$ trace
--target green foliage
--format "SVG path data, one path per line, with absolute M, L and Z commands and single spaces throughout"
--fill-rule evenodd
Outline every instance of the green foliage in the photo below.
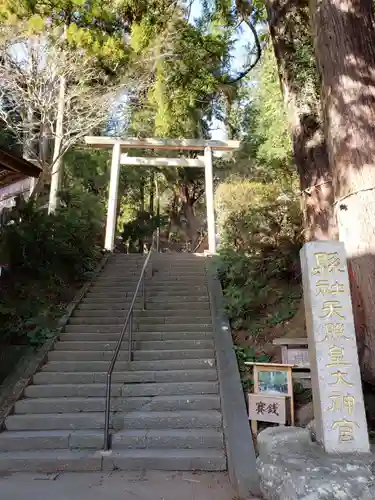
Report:
M 0 262 L 6 269 L 6 274 L 1 279 L 0 340 L 10 339 L 37 345 L 53 334 L 57 318 L 62 314 L 61 304 L 72 298 L 69 290 L 73 289 L 84 280 L 88 272 L 92 271 L 100 255 L 100 246 L 102 235 L 102 223 L 98 221 L 96 212 L 85 203 L 83 198 L 70 192 L 70 201 L 68 206 L 62 208 L 53 215 L 49 215 L 43 210 L 37 209 L 33 202 L 19 202 L 15 209 L 9 214 L 7 223 L 0 228 Z
M 174 57 L 161 59 L 157 64 L 155 85 L 150 93 L 150 101 L 156 107 L 155 126 L 155 132 L 158 136 L 179 138 L 186 137 L 196 137 L 201 135 L 200 127 L 204 126 L 202 119 L 206 113 L 206 119 L 210 119 L 211 97 L 217 93 L 219 85 L 218 77 L 221 73 L 222 61 L 228 49 L 228 41 L 224 35 L 203 34 L 199 29 L 187 24 L 185 20 L 178 20 L 174 27 L 178 34 L 173 43 L 173 49 Z
M 221 92 L 221 81 L 227 70 L 230 45 L 230 36 L 222 24 L 220 29 L 207 30 L 205 26 L 193 25 L 188 22 L 183 8 L 176 5 L 167 18 L 165 23 L 155 20 L 151 23 L 152 9 L 144 15 L 141 22 L 132 26 L 132 47 L 138 53 L 142 52 L 145 59 L 150 61 L 147 66 L 150 77 L 148 88 L 139 97 L 139 101 L 132 117 L 132 124 L 138 133 L 163 137 L 184 138 L 206 137 L 217 97 Z
M 235 162 L 231 170 L 244 174 L 262 182 L 271 182 L 275 181 L 290 184 L 296 177 L 295 168 L 292 161 L 292 149 L 291 138 L 281 90 L 276 62 L 272 46 L 268 43 L 264 48 L 260 64 L 255 69 L 239 91 L 237 100 L 231 107 L 231 111 L 228 119 L 230 128 L 236 131 L 243 139 L 242 149 L 235 155 Z
M 249 362 L 256 362 L 263 363 L 270 362 L 271 359 L 270 356 L 262 352 L 257 352 L 254 348 L 250 346 L 244 347 L 236 345 L 235 348 L 235 352 L 237 360 L 241 378 L 243 388 L 245 391 L 249 391 L 253 384 L 253 380 L 248 376 L 249 372 L 249 367 L 244 363 Z
M 15 210 L 7 225 L 0 227 L 0 257 L 2 262 L 7 264 L 10 270 L 17 270 L 30 276 L 41 277 L 59 272 L 61 276 L 65 276 L 71 279 L 82 279 L 86 270 L 91 268 L 99 254 L 99 244 L 101 232 L 101 227 L 90 212 L 90 208 L 73 199 L 72 198 L 70 206 L 60 210 L 55 215 L 49 215 L 43 210 L 37 210 L 33 202 L 27 202 Z
M 235 329 L 248 328 L 254 315 L 264 313 L 270 302 L 270 296 L 276 303 L 282 297 L 276 296 L 271 284 L 276 280 L 294 280 L 298 272 L 298 253 L 302 240 L 302 230 L 298 204 L 292 191 L 282 192 L 280 185 L 255 183 L 242 179 L 235 178 L 219 185 L 216 193 L 218 222 L 221 241 L 220 246 L 221 261 L 219 270 L 225 293 L 227 311 Z M 294 306 L 282 312 L 276 312 L 268 321 L 268 325 L 276 324 L 292 316 L 295 312 Z
M 80 0 L 55 0 L 48 2 L 41 0 L 17 2 L 10 0 L 4 0 L 0 6 L 0 19 L 5 24 L 13 24 L 21 20 L 26 23 L 25 28 L 34 33 L 42 32 L 47 26 L 52 37 L 61 37 L 61 26 L 66 26 L 66 41 L 74 48 L 85 51 L 88 55 L 96 57 L 101 66 L 109 72 L 113 72 L 127 62 L 129 55 L 129 51 L 124 43 L 123 36 L 123 25 L 118 21 L 117 9 L 121 4 L 117 7 L 113 2 L 95 0 L 88 2 Z
M 65 188 L 68 189 L 72 184 L 77 185 L 81 185 L 83 190 L 101 198 L 106 197 L 109 176 L 110 152 L 106 150 L 97 150 L 93 149 L 87 150 L 72 149 L 64 155 Z
M 272 46 L 270 44 L 264 49 L 261 65 L 258 70 L 259 78 L 259 85 L 256 95 L 256 101 L 258 109 L 257 118 L 250 128 L 249 132 L 249 136 L 254 134 L 261 139 L 257 153 L 257 160 L 259 164 L 273 165 L 276 161 L 279 165 L 287 165 L 291 163 L 291 141 L 283 99 L 281 92 L 276 62 Z
M 272 255 L 274 248 L 284 254 L 290 251 L 300 243 L 302 235 L 299 206 L 293 186 L 283 186 L 275 183 L 265 184 L 252 182 L 248 180 L 239 178 L 232 178 L 218 186 L 216 193 L 216 204 L 220 237 L 223 245 L 226 249 L 237 250 L 255 256 L 269 259 Z
M 161 228 L 167 224 L 168 220 L 167 216 L 155 216 L 147 212 L 138 212 L 137 217 L 124 225 L 122 235 L 123 242 L 132 247 L 146 239 L 150 240 L 153 234 L 159 226 Z M 138 250 L 144 250 L 139 248 L 138 248 Z

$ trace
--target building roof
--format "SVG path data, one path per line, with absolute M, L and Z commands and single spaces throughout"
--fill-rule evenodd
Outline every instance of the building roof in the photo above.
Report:
M 15 182 L 23 179 L 27 177 L 38 177 L 41 173 L 42 169 L 30 162 L 13 154 L 0 149 L 0 188 L 7 186 Z

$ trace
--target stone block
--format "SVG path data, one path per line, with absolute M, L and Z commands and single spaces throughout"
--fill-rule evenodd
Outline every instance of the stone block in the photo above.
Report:
M 372 465 L 375 460 L 375 456 L 370 454 L 328 454 L 317 444 L 311 441 L 308 429 L 289 427 L 272 427 L 261 431 L 258 436 L 258 444 L 259 456 L 257 462 L 257 466 L 260 476 L 262 493 L 266 499 L 279 500 L 373 500 L 375 496 L 375 486 Z
M 343 243 L 336 241 L 313 241 L 305 244 L 301 251 L 301 262 L 307 331 L 308 335 L 312 385 L 317 438 L 327 452 L 348 453 L 369 451 L 369 443 L 357 349 L 346 257 Z

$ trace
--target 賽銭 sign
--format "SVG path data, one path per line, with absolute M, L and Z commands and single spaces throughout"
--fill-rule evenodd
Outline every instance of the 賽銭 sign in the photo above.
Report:
M 285 424 L 286 420 L 286 397 L 280 396 L 275 396 L 259 394 L 248 394 L 249 420 L 253 420 L 274 423 Z

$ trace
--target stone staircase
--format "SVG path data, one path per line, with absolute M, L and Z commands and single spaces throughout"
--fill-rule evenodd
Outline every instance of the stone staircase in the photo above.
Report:
M 226 470 L 226 464 L 211 317 L 205 270 L 205 259 L 189 254 L 155 254 L 152 259 L 154 275 L 149 270 L 146 281 L 147 309 L 142 311 L 140 296 L 137 302 L 134 321 L 134 362 L 127 363 L 128 344 L 126 335 L 112 377 L 111 430 L 111 451 L 102 453 L 103 439 L 106 373 L 132 298 L 144 260 L 144 256 L 116 254 L 111 256 L 101 273 L 73 314 L 42 369 L 33 377 L 33 383 L 26 388 L 23 398 L 16 403 L 13 414 L 7 418 L 4 432 L 0 434 L 0 470 L 16 471 L 26 470 L 48 472 L 59 470 L 161 469 L 166 470 Z

